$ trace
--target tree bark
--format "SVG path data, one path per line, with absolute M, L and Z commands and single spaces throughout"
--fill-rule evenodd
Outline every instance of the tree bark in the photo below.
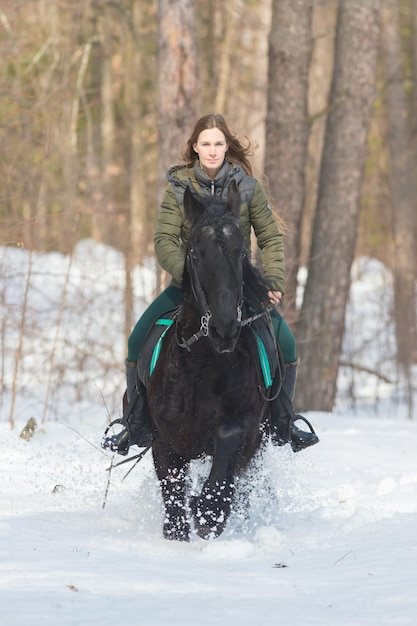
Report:
M 194 0 L 158 0 L 159 29 L 158 34 L 158 55 L 159 123 L 158 133 L 159 155 L 159 195 L 161 196 L 166 183 L 165 174 L 166 168 L 179 162 L 182 150 L 196 120 L 198 92 L 197 75 L 197 52 L 195 26 L 194 5 Z
M 390 160 L 390 180 L 393 230 L 394 234 L 394 257 L 393 264 L 394 286 L 394 310 L 398 363 L 408 376 L 411 365 L 416 355 L 417 332 L 416 327 L 416 297 L 414 265 L 415 240 L 414 235 L 415 218 L 414 213 L 415 208 L 413 191 L 415 172 L 412 167 L 413 159 L 411 140 L 412 123 L 408 114 L 408 104 L 405 91 L 405 79 L 402 63 L 401 37 L 399 21 L 398 4 L 392 0 L 385 0 L 382 24 L 382 48 L 386 79 L 386 95 L 388 122 L 388 141 Z
M 380 3 L 376 1 L 368 3 L 358 3 L 351 0 L 340 0 L 336 38 L 335 61 L 320 178 L 316 214 L 314 222 L 307 279 L 297 332 L 298 346 L 302 361 L 300 371 L 297 404 L 304 409 L 332 411 L 335 399 L 338 369 L 344 331 L 345 310 L 350 288 L 350 271 L 355 251 L 361 183 L 364 171 L 367 133 L 375 91 L 375 79 L 380 27 Z
M 412 21 L 412 83 L 413 87 L 412 92 L 411 108 L 412 130 L 412 140 L 413 162 L 414 172 L 417 172 L 417 0 L 411 0 Z M 414 235 L 417 239 L 417 177 L 413 176 L 414 186 L 414 212 L 415 216 L 414 229 Z M 415 248 L 414 255 L 414 269 L 416 281 L 417 279 L 417 251 Z
M 112 31 L 114 16 L 110 6 L 104 6 L 102 10 L 102 55 L 100 95 L 101 107 L 100 131 L 101 139 L 101 163 L 100 174 L 98 175 L 99 187 L 96 192 L 97 196 L 93 198 L 93 203 L 98 206 L 98 217 L 102 240 L 106 242 L 112 240 L 111 236 L 115 221 L 117 190 L 115 171 L 116 155 L 116 131 L 115 108 L 113 63 L 114 48 L 112 44 Z
M 285 246 L 286 268 L 285 315 L 290 324 L 295 318 L 297 280 L 300 258 L 301 226 L 304 202 L 304 187 L 306 156 L 309 131 L 307 101 L 309 68 L 311 49 L 311 32 L 312 4 L 311 0 L 304 0 L 297 2 L 290 0 L 273 0 L 271 28 L 269 39 L 269 72 L 267 104 L 265 172 L 269 180 L 269 189 L 273 203 L 286 224 Z
M 134 268 L 142 263 L 146 254 L 146 235 L 147 218 L 145 192 L 146 184 L 145 176 L 143 127 L 142 94 L 144 79 L 142 73 L 142 68 L 144 64 L 144 54 L 142 42 L 143 21 L 144 17 L 141 0 L 132 0 L 131 11 L 131 26 L 127 43 L 126 57 L 127 61 L 127 79 L 126 100 L 130 129 L 130 165 L 129 188 L 129 208 L 127 220 L 127 243 L 125 255 L 126 284 L 125 293 L 125 335 L 128 340 L 134 321 L 134 289 L 133 272 Z
M 308 104 L 310 129 L 308 142 L 305 181 L 305 195 L 301 234 L 300 264 L 306 266 L 310 246 L 312 227 L 317 199 L 319 175 L 323 148 L 334 60 L 334 51 L 337 11 L 337 2 L 332 2 L 314 3 L 312 21 L 312 50 L 309 77 Z
M 158 102 L 158 209 L 167 182 L 165 174 L 167 168 L 179 162 L 188 137 L 196 120 L 198 107 L 197 54 L 194 7 L 194 0 L 158 0 L 158 89 L 159 93 Z M 158 275 L 157 290 L 163 285 L 167 277 Z
M 218 78 L 216 82 L 216 86 L 214 100 L 214 112 L 221 112 L 225 110 L 227 98 L 230 86 L 230 73 L 232 61 L 232 53 L 236 43 L 236 27 L 234 14 L 226 9 L 224 19 L 224 35 L 223 40 L 220 45 L 221 51 L 218 61 Z

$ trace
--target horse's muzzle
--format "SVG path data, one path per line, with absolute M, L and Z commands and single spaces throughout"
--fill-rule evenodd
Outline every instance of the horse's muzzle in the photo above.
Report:
M 218 328 L 210 325 L 209 328 L 209 338 L 211 342 L 214 349 L 219 353 L 229 353 L 233 352 L 235 348 L 240 334 L 241 326 L 236 324 L 232 329 L 228 329 L 225 331 Z

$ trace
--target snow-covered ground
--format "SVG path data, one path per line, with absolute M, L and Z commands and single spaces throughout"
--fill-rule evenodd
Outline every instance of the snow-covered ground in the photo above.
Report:
M 98 446 L 109 415 L 118 416 L 123 382 L 123 262 L 114 250 L 82 241 L 72 260 L 57 254 L 31 255 L 22 250 L 0 249 L 1 366 L 0 433 L 0 621 L 6 626 L 126 625 L 179 626 L 215 624 L 307 626 L 417 624 L 417 419 L 408 420 L 403 391 L 393 364 L 389 277 L 378 262 L 359 260 L 347 320 L 344 359 L 354 361 L 358 368 L 341 370 L 338 400 L 333 414 L 308 413 L 322 440 L 318 446 L 294 455 L 289 447 L 269 448 L 250 477 L 253 487 L 249 520 L 236 511 L 222 537 L 208 543 L 194 536 L 189 544 L 167 542 L 161 538 L 162 508 L 149 454 L 125 479 L 126 465 L 106 472 L 112 457 Z M 138 315 L 151 294 L 152 264 L 136 276 Z M 37 419 L 38 427 L 28 442 L 18 436 L 30 417 Z M 192 471 L 196 475 L 205 469 L 196 463 Z

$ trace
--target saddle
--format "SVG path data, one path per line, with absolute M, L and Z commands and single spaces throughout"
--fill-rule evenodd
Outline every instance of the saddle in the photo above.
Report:
M 277 384 L 281 384 L 285 367 L 281 353 L 277 346 L 275 337 L 271 326 L 262 319 L 257 319 L 250 324 L 249 328 L 253 334 L 257 350 L 257 356 L 264 385 L 267 391 Z M 164 338 L 169 328 L 173 325 L 178 312 L 178 308 L 166 312 L 163 316 L 156 321 L 149 331 L 144 342 L 138 361 L 138 375 L 141 382 L 146 387 L 148 381 L 153 372 L 159 357 Z

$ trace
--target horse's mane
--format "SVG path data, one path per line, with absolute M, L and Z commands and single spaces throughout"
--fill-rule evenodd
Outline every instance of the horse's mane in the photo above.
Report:
M 260 312 L 270 306 L 271 302 L 268 293 L 271 289 L 271 286 L 261 273 L 251 262 L 247 256 L 246 256 L 243 261 L 244 298 L 247 306 L 257 312 Z

